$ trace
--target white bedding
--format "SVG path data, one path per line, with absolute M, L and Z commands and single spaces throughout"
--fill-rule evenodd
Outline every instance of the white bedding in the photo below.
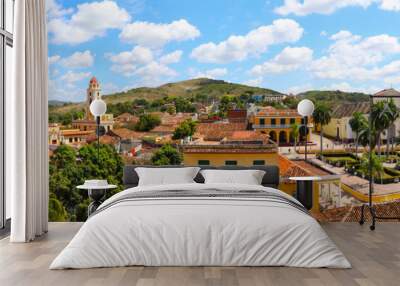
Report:
M 351 268 L 350 264 L 323 230 L 315 219 L 292 206 L 260 199 L 232 198 L 196 198 L 179 199 L 175 198 L 156 198 L 145 200 L 120 202 L 102 211 L 88 219 L 68 245 L 51 264 L 50 269 L 106 267 L 135 265 L 158 266 L 278 266 Z M 174 190 L 203 190 L 211 188 L 222 190 L 265 190 L 295 200 L 279 190 L 251 185 L 225 184 L 192 184 L 156 186 L 145 186 L 132 188 L 119 193 L 102 204 L 108 204 L 131 192 Z

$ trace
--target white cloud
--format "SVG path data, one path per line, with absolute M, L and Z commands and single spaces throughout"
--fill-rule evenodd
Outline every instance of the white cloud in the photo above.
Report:
M 122 74 L 126 76 L 132 76 L 137 68 L 141 65 L 149 64 L 154 60 L 153 53 L 149 48 L 139 46 L 135 46 L 131 51 L 125 51 L 118 54 L 109 54 L 105 56 L 113 63 L 111 70 L 113 71 Z
M 160 63 L 163 64 L 167 64 L 178 63 L 180 60 L 183 53 L 183 51 L 179 50 L 177 50 L 175 51 L 165 55 L 160 58 Z
M 228 73 L 228 70 L 225 68 L 217 68 L 213 69 L 207 70 L 203 72 L 199 72 L 195 74 L 195 77 L 198 78 L 207 78 L 216 79 L 220 78 L 224 76 Z
M 159 48 L 172 41 L 180 41 L 196 39 L 200 35 L 200 31 L 194 26 L 184 19 L 179 19 L 181 20 L 174 21 L 168 24 L 161 24 L 146 22 L 135 22 L 124 26 L 124 27 L 119 36 L 122 41 L 148 47 Z
M 69 8 L 70 9 L 65 9 L 61 6 L 63 5 L 58 4 L 56 0 L 46 0 L 46 12 L 49 18 L 53 18 L 62 17 L 69 14 L 73 13 L 73 9 Z
M 68 84 L 72 84 L 82 80 L 87 79 L 91 76 L 91 73 L 89 72 L 80 72 L 76 73 L 71 71 L 68 71 L 68 72 L 60 77 L 60 80 Z
M 400 11 L 400 0 L 382 0 L 380 6 L 380 7 L 382 10 L 393 11 Z
M 53 55 L 55 56 L 49 56 L 48 59 L 48 64 L 51 65 L 56 63 L 62 58 L 58 55 Z
M 252 55 L 258 55 L 264 53 L 268 48 L 271 45 L 288 42 L 294 42 L 300 39 L 303 33 L 303 29 L 296 21 L 288 19 L 280 19 L 273 21 L 272 25 L 258 27 L 247 34 L 243 36 L 239 35 L 233 35 L 224 41 L 217 43 L 210 42 L 199 46 L 194 49 L 191 54 L 191 57 L 201 62 L 210 63 L 224 63 L 243 60 Z
M 269 74 L 275 74 L 287 72 L 296 70 L 302 67 L 307 63 L 311 62 L 313 55 L 313 50 L 307 47 L 286 47 L 277 55 L 271 60 L 255 66 L 251 69 L 250 73 L 255 76 L 263 76 Z
M 76 52 L 71 55 L 71 56 L 64 58 L 60 61 L 61 65 L 68 68 L 85 68 L 90 67 L 93 65 L 94 61 L 94 57 L 89 50 L 87 50 L 83 52 Z
M 303 16 L 314 13 L 321 14 L 331 14 L 340 9 L 348 7 L 360 7 L 365 9 L 374 3 L 379 4 L 379 8 L 383 10 L 392 11 L 400 11 L 400 0 L 284 0 L 283 5 L 278 7 L 274 10 L 276 14 L 285 15 L 294 14 L 299 16 Z
M 390 76 L 395 73 L 400 72 L 400 61 L 394 61 L 384 65 L 380 64 L 391 56 L 400 53 L 400 43 L 397 38 L 384 34 L 363 38 L 346 31 L 341 31 L 330 38 L 335 42 L 329 47 L 327 55 L 315 60 L 310 66 L 310 70 L 316 77 L 326 79 L 350 79 L 360 81 L 373 80 Z
M 356 86 L 347 82 L 340 82 L 336 83 L 333 83 L 327 86 L 323 86 L 317 89 L 322 90 L 337 90 L 345 92 L 360 92 L 368 94 L 372 94 L 377 92 L 377 91 L 381 90 L 381 88 L 374 86 Z
M 70 18 L 61 17 L 61 16 L 51 19 L 48 23 L 48 30 L 51 35 L 51 42 L 58 44 L 78 44 L 89 41 L 96 37 L 104 36 L 108 29 L 118 29 L 123 27 L 126 23 L 130 21 L 130 16 L 127 11 L 119 7 L 114 1 L 106 0 L 99 2 L 86 3 L 78 5 L 76 13 L 72 14 Z
M 262 77 L 258 77 L 256 78 L 250 79 L 246 81 L 243 82 L 244 85 L 256 87 L 260 87 L 263 81 L 263 78 Z
M 177 72 L 174 70 L 165 65 L 159 63 L 155 61 L 152 62 L 139 68 L 133 72 L 133 74 L 141 78 L 140 79 L 141 84 L 148 86 L 156 86 L 172 78 L 177 76 Z
M 314 13 L 323 14 L 331 14 L 337 10 L 343 8 L 351 6 L 356 6 L 366 8 L 377 0 L 303 0 L 284 0 L 284 4 L 274 10 L 277 14 L 284 15 L 294 14 L 299 16 L 303 16 Z

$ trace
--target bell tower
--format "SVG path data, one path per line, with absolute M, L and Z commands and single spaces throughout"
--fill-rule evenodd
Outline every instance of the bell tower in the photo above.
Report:
M 96 77 L 92 77 L 90 80 L 89 85 L 87 89 L 86 108 L 85 109 L 86 116 L 86 120 L 95 120 L 94 116 L 91 114 L 90 109 L 90 105 L 94 99 L 101 99 L 101 96 L 100 91 L 101 91 L 99 82 L 97 81 Z

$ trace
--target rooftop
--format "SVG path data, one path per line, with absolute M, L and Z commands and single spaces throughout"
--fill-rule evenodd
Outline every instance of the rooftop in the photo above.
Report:
M 388 89 L 385 89 L 378 92 L 373 95 L 374 97 L 385 96 L 399 96 L 400 98 L 400 92 L 392 88 Z
M 269 106 L 259 109 L 254 115 L 257 116 L 278 117 L 279 116 L 288 116 L 301 117 L 300 113 L 299 115 L 296 109 L 277 109 L 273 107 Z
M 370 105 L 369 102 L 361 102 L 357 103 L 348 103 L 337 105 L 332 111 L 332 117 L 335 118 L 351 117 L 355 112 L 360 112 L 363 114 L 368 114 L 370 109 Z

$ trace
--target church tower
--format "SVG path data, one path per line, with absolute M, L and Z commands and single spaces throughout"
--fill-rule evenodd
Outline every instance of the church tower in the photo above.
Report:
M 91 114 L 90 109 L 90 104 L 96 99 L 101 99 L 101 96 L 100 91 L 101 91 L 99 82 L 97 81 L 96 77 L 92 77 L 90 80 L 89 85 L 87 90 L 86 107 L 86 120 L 95 120 L 94 116 Z

